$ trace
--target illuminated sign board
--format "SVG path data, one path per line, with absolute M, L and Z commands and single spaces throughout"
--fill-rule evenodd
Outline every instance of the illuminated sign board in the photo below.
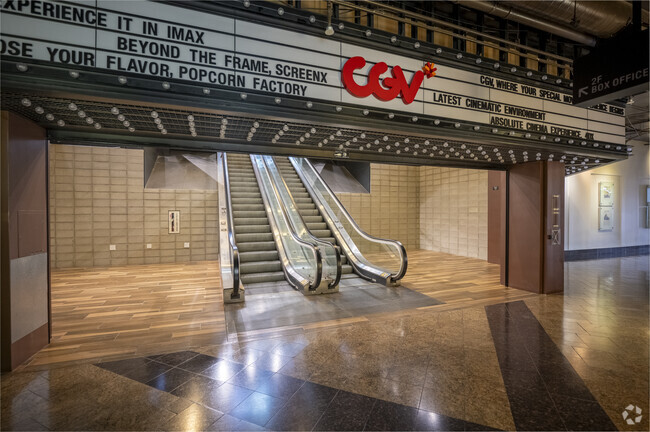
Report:
M 85 67 L 119 75 L 130 73 L 161 81 L 182 81 L 198 85 L 220 87 L 248 93 L 259 93 L 333 103 L 343 103 L 371 109 L 379 108 L 412 115 L 428 115 L 460 122 L 465 121 L 497 127 L 504 127 L 618 144 L 625 144 L 625 117 L 622 108 L 604 104 L 589 108 L 574 107 L 571 95 L 562 91 L 551 90 L 441 64 L 432 58 L 438 70 L 435 79 L 423 80 L 423 60 L 284 29 L 158 2 L 109 0 L 52 2 L 48 0 L 18 1 L 1 0 L 1 57 L 19 61 L 42 61 L 70 69 Z M 366 93 L 375 97 L 359 97 Z

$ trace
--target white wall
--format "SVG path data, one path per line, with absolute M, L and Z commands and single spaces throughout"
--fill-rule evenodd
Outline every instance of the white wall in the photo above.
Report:
M 650 229 L 644 228 L 645 224 L 646 196 L 645 187 L 650 184 L 650 155 L 647 142 L 628 142 L 634 147 L 633 156 L 626 160 L 567 177 L 565 184 L 566 211 L 565 216 L 565 250 L 574 250 L 642 245 L 650 244 Z M 614 200 L 614 229 L 610 232 L 598 232 L 598 184 L 603 181 L 613 182 L 615 194 Z

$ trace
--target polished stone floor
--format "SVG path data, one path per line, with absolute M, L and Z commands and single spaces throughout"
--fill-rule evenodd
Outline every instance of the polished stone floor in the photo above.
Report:
M 2 376 L 2 430 L 470 430 L 649 430 L 648 338 L 648 256 L 566 263 L 566 290 L 565 295 L 531 296 L 477 305 L 474 300 L 454 302 L 454 308 L 424 308 L 370 315 L 361 320 L 280 332 L 267 331 L 249 332 L 222 343 L 127 359 L 60 366 L 32 366 Z

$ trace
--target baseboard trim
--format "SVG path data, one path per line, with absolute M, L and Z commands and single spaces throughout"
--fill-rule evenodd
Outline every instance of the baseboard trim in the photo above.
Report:
M 11 370 L 15 369 L 31 357 L 48 344 L 49 340 L 49 331 L 48 324 L 46 323 L 32 332 L 11 344 Z
M 634 256 L 639 256 L 650 255 L 650 245 L 639 245 L 635 246 L 619 247 L 593 249 L 569 250 L 564 252 L 564 261 L 573 261 L 590 260 L 612 258 Z

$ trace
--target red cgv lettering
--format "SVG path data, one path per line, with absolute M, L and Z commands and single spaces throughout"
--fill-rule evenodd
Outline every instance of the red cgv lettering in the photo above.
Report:
M 415 73 L 409 85 L 400 66 L 394 66 L 391 71 L 392 77 L 385 78 L 380 82 L 380 76 L 388 70 L 388 65 L 384 62 L 376 63 L 371 69 L 368 76 L 368 81 L 366 85 L 359 85 L 354 79 L 354 71 L 364 67 L 366 63 L 364 57 L 357 56 L 349 59 L 344 65 L 342 71 L 342 80 L 345 87 L 352 95 L 363 98 L 372 94 L 377 98 L 381 100 L 388 101 L 393 99 L 401 93 L 403 103 L 408 104 L 412 103 L 422 83 L 425 74 L 420 70 Z

